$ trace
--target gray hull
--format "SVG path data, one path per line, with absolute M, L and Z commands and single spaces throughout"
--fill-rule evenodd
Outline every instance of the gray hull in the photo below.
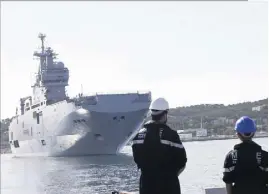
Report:
M 132 134 L 136 132 L 143 120 L 143 117 L 147 111 L 147 109 L 138 111 L 125 113 L 105 113 L 91 112 L 87 127 L 78 126 L 82 124 L 77 124 L 78 128 L 76 130 L 80 127 L 81 132 L 75 135 L 83 134 L 71 147 L 66 149 L 63 145 L 63 150 L 59 152 L 52 152 L 52 155 L 57 156 L 57 155 L 64 156 L 92 155 L 107 154 L 114 154 L 118 152 L 124 146 L 126 141 Z
M 128 141 L 133 136 L 137 133 L 148 111 L 149 103 L 145 101 L 139 102 L 133 102 L 134 94 L 114 96 L 106 96 L 100 97 L 100 103 L 95 105 L 77 106 L 72 102 L 63 101 L 53 105 L 45 106 L 38 109 L 42 113 L 39 119 L 39 124 L 33 117 L 33 113 L 35 109 L 29 111 L 24 114 L 14 118 L 11 123 L 10 128 L 10 143 L 12 152 L 18 155 L 26 155 L 24 154 L 34 155 L 38 154 L 52 156 L 74 156 L 87 155 L 110 154 L 116 154 Z

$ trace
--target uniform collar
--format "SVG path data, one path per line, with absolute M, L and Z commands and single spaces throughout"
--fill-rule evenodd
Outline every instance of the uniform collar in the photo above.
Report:
M 145 127 L 154 125 L 158 125 L 163 127 L 167 127 L 168 126 L 164 123 L 157 122 L 152 120 L 149 121 L 144 124 Z
M 240 149 L 242 147 L 262 147 L 260 146 L 256 143 L 253 141 L 244 141 L 240 143 L 235 145 L 234 148 L 235 149 Z

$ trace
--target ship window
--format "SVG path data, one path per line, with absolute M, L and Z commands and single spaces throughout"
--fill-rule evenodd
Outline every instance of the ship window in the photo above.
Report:
M 95 140 L 103 140 L 104 138 L 100 135 L 102 134 L 94 134 Z
M 40 104 L 35 104 L 37 105 L 33 105 L 31 108 L 33 109 L 36 108 L 40 106 Z
M 41 102 L 41 105 L 43 105 L 43 102 Z
M 121 116 L 121 119 L 125 120 L 125 116 Z
M 22 128 L 24 128 L 24 122 L 22 122 Z
M 45 140 L 41 140 L 42 145 L 46 145 L 46 144 Z
M 31 126 L 31 136 L 33 136 L 33 131 Z
M 14 140 L 14 147 L 16 148 L 20 147 L 19 144 L 18 140 Z
M 23 134 L 26 135 L 30 136 L 29 135 L 29 130 L 27 129 L 25 130 L 23 130 Z
M 116 120 L 117 118 L 118 117 L 113 117 L 113 120 Z
M 36 114 L 37 115 L 35 110 L 33 113 L 33 118 L 36 118 Z
M 37 118 L 37 124 L 39 124 L 39 113 L 36 114 Z

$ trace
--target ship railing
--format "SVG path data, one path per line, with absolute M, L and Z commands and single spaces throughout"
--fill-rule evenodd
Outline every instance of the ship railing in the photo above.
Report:
M 35 56 L 40 57 L 46 57 L 47 55 L 47 53 L 43 53 L 36 51 L 32 54 Z
M 151 91 L 147 91 L 139 90 L 137 91 L 117 91 L 103 92 L 87 93 L 83 93 L 83 96 L 91 96 L 106 95 L 131 95 L 136 94 L 145 95 L 150 94 L 151 96 Z
M 74 98 L 68 98 L 67 101 L 70 102 L 74 102 L 76 106 L 89 105 L 96 105 L 98 102 L 98 97 L 96 96 L 82 96 L 80 95 Z
M 63 68 L 58 68 L 54 67 L 49 69 L 48 68 L 42 69 L 41 73 L 42 71 L 42 74 L 48 75 L 47 74 L 55 73 L 53 74 L 58 73 L 69 73 L 69 69 L 65 67 Z
M 49 68 L 46 67 L 41 70 L 43 71 L 47 71 L 60 70 L 65 70 L 69 71 L 69 69 L 68 68 L 63 66 L 64 67 L 57 67 L 53 66 L 55 67 Z
M 82 93 L 84 94 L 79 93 L 78 95 L 73 97 L 69 97 L 69 100 L 74 100 L 87 97 L 97 97 L 97 99 L 99 94 L 101 96 L 106 95 L 132 95 L 137 94 L 139 96 L 147 96 L 150 101 L 151 99 L 151 92 L 149 91 L 145 92 L 138 91 L 134 92 L 104 92 L 88 93 Z
M 68 102 L 75 102 L 76 105 L 88 104 L 95 105 L 98 103 L 98 95 L 118 95 L 132 95 L 137 94 L 137 96 L 132 102 L 132 103 L 143 102 L 151 102 L 152 98 L 151 97 L 151 92 L 143 92 L 145 93 L 139 92 L 135 92 L 137 93 L 105 93 L 99 94 L 101 93 L 89 94 L 79 94 L 78 96 L 70 98 L 67 99 Z
M 100 96 L 107 95 L 133 95 L 137 94 L 138 96 L 138 98 L 144 97 L 151 101 L 151 92 L 149 91 L 142 91 L 130 92 L 132 91 L 124 92 L 115 92 L 111 91 L 113 92 L 104 92 L 88 93 L 80 93 L 76 96 L 72 97 L 68 97 L 69 102 L 70 101 L 74 101 L 79 99 L 96 98 L 98 99 L 99 94 Z

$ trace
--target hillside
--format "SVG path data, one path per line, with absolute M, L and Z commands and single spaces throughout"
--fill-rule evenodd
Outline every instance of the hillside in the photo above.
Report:
M 203 122 L 203 127 L 209 129 L 217 129 L 231 127 L 235 124 L 236 119 L 242 116 L 249 116 L 255 119 L 257 125 L 261 126 L 262 130 L 267 131 L 268 119 L 268 99 L 264 99 L 259 101 L 251 102 L 247 102 L 230 105 L 226 106 L 222 104 L 207 104 L 197 105 L 186 107 L 180 107 L 173 109 L 169 110 L 170 119 L 169 117 L 170 122 L 174 123 L 178 123 L 182 124 L 182 126 L 178 128 L 183 129 L 183 125 L 184 123 L 184 128 L 196 128 L 200 127 L 201 123 L 201 117 Z M 257 110 L 255 110 L 255 106 Z
M 268 99 L 258 100 L 260 101 L 251 102 L 247 102 L 231 105 L 226 106 L 222 104 L 209 104 L 195 105 L 187 107 L 180 107 L 173 109 L 170 110 L 170 114 L 177 117 L 202 117 L 200 116 L 212 117 L 216 118 L 217 117 L 221 117 L 234 118 L 239 116 L 237 115 L 247 115 L 251 117 L 263 117 L 268 115 Z M 262 108 L 262 111 L 257 111 L 259 112 L 252 111 L 252 108 L 258 106 L 263 106 L 261 105 L 266 105 L 267 107 Z

